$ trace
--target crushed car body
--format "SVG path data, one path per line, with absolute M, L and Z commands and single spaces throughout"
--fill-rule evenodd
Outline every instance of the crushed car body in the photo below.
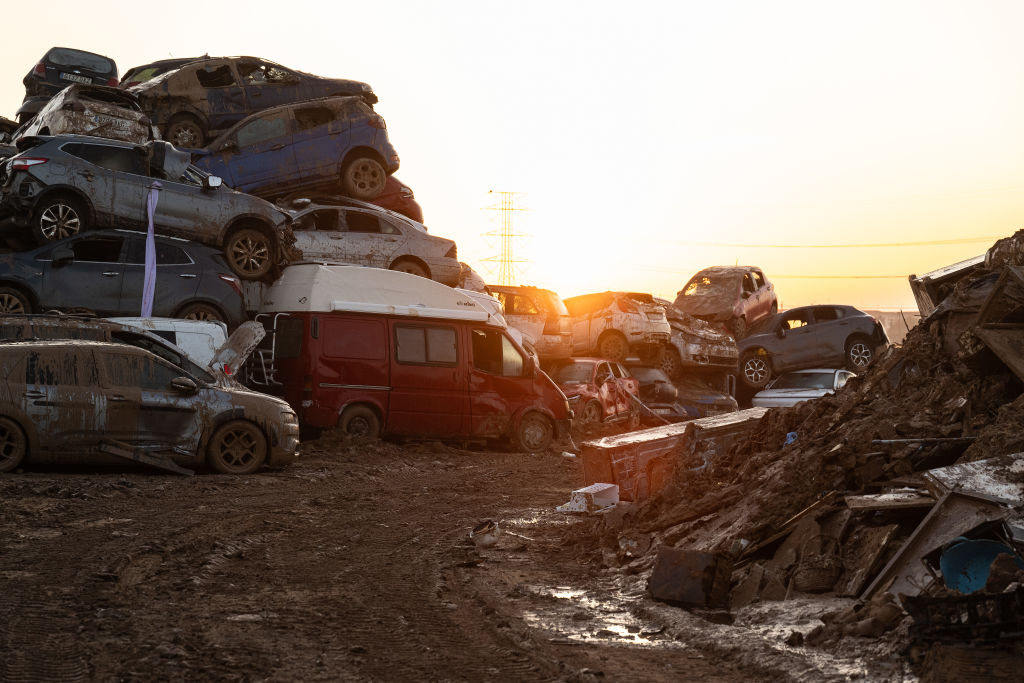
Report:
M 573 412 L 584 426 L 602 422 L 627 420 L 633 428 L 639 424 L 639 407 L 634 399 L 639 396 L 640 384 L 621 363 L 601 358 L 572 358 L 555 364 L 552 369 L 552 377 L 568 399 Z
M 520 330 L 532 340 L 540 358 L 545 361 L 563 359 L 572 355 L 572 324 L 567 308 L 559 296 L 551 290 L 528 286 L 516 286 L 488 285 L 487 287 L 501 303 L 505 318 L 510 325 Z
M 53 96 L 31 121 L 17 131 L 17 137 L 60 135 L 68 134 L 87 135 L 141 144 L 159 137 L 149 119 L 142 111 L 136 98 L 131 94 L 113 87 L 75 84 L 69 86 Z
M 735 340 L 729 333 L 679 309 L 666 300 L 654 299 L 664 307 L 671 330 L 671 335 L 665 352 L 662 358 L 662 367 L 671 379 L 678 379 L 686 370 L 699 370 L 733 372 L 737 368 L 739 354 Z
M 571 297 L 563 301 L 572 319 L 573 355 L 591 355 L 621 361 L 631 354 L 644 358 L 657 358 L 661 355 L 663 345 L 670 340 L 671 330 L 663 307 L 657 304 L 651 294 L 613 291 Z
M 777 312 L 778 304 L 773 284 L 767 280 L 760 268 L 748 266 L 717 266 L 703 269 L 694 275 L 679 292 L 673 304 L 679 310 L 712 323 L 721 325 L 730 331 L 737 340 L 743 338 L 755 323 Z

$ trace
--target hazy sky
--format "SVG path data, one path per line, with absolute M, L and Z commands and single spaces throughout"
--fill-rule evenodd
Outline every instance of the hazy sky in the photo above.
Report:
M 173 55 L 254 55 L 321 75 L 371 82 L 403 165 L 397 175 L 415 190 L 431 232 L 458 240 L 460 257 L 488 277 L 486 257 L 498 254 L 499 242 L 482 234 L 500 226 L 489 190 L 522 192 L 515 227 L 531 236 L 517 240 L 517 256 L 528 259 L 519 283 L 549 287 L 566 296 L 608 289 L 647 291 L 671 298 L 691 274 L 705 265 L 758 264 L 775 284 L 783 306 L 830 302 L 869 307 L 914 307 L 906 278 L 983 252 L 993 240 L 1021 228 L 1024 159 L 1024 2 L 559 2 L 555 1 L 331 3 L 280 2 L 208 3 L 71 2 L 51 0 L 44 11 L 28 2 L 5 8 L 4 60 L 0 63 L 0 113 L 12 118 L 23 96 L 22 78 L 50 46 L 62 44 L 113 57 L 120 70 Z M 794 245 L 874 245 L 799 249 Z

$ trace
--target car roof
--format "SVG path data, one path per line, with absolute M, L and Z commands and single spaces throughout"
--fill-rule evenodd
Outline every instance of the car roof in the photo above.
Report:
M 753 266 L 713 266 L 702 269 L 694 275 L 723 274 L 744 274 L 751 271 L 756 271 L 761 272 L 761 268 Z

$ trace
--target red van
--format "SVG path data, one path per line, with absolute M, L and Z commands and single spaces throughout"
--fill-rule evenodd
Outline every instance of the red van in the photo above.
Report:
M 525 451 L 545 450 L 556 435 L 567 434 L 571 412 L 564 394 L 507 332 L 479 303 L 451 288 L 412 274 L 357 266 L 313 264 L 297 264 L 285 268 L 281 278 L 264 291 L 260 317 L 270 329 L 272 340 L 268 373 L 306 425 L 324 428 L 338 427 L 354 436 L 371 438 L 382 434 L 449 439 L 509 439 Z

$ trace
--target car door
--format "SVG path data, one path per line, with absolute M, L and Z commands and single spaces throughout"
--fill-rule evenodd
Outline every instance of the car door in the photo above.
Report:
M 117 227 L 136 228 L 145 224 L 146 218 L 145 206 L 149 182 L 147 178 L 147 161 L 144 149 L 132 146 L 105 144 L 98 137 L 96 142 L 77 142 L 63 145 L 61 149 L 75 158 L 72 181 L 75 186 L 87 193 L 95 215 L 95 224 L 100 227 Z
M 202 271 L 185 250 L 168 240 L 158 237 L 155 240 L 156 264 L 156 279 L 152 311 L 154 316 L 171 317 L 186 302 L 196 295 Z M 140 312 L 145 276 L 145 254 L 146 238 L 142 235 L 128 235 L 121 268 L 123 273 L 119 308 L 122 315 L 134 315 Z
M 787 311 L 780 319 L 774 331 L 778 341 L 773 345 L 772 362 L 776 372 L 813 365 L 819 356 L 819 344 L 811 308 L 804 307 Z
M 209 60 L 192 67 L 185 67 L 178 75 L 170 77 L 175 81 L 181 83 L 180 87 L 187 92 L 194 92 L 195 86 L 188 82 L 195 79 L 205 97 L 199 100 L 200 108 L 207 114 L 210 130 L 219 130 L 228 128 L 244 118 L 252 111 L 257 111 L 263 107 L 251 109 L 246 99 L 246 92 L 241 85 L 230 61 L 226 60 Z M 168 86 L 173 86 L 169 81 Z
M 171 381 L 188 373 L 143 349 L 111 346 L 97 351 L 100 363 L 100 381 L 107 399 L 107 429 L 111 437 L 130 444 L 152 450 L 177 450 L 185 454 L 194 454 L 197 450 L 202 429 L 200 409 L 203 403 L 212 402 L 210 397 L 203 394 L 212 390 L 202 387 L 195 394 L 185 394 L 171 387 Z
M 24 360 L 24 376 L 18 367 L 11 371 L 19 375 L 17 379 L 24 379 L 23 405 L 39 436 L 41 450 L 53 453 L 62 459 L 85 452 L 95 452 L 100 441 L 107 432 L 106 396 L 100 391 L 97 364 L 91 346 L 59 345 L 36 346 L 26 352 Z
M 628 408 L 625 404 L 618 384 L 612 372 L 610 364 L 606 361 L 602 361 L 595 364 L 594 368 L 593 383 L 597 388 L 605 419 L 627 412 Z
M 372 211 L 345 207 L 329 207 L 308 212 L 300 218 L 305 229 L 295 230 L 297 240 L 295 247 L 302 250 L 305 258 L 331 260 L 387 269 L 407 240 L 395 224 Z
M 340 163 L 348 151 L 351 134 L 350 124 L 345 112 L 320 104 L 299 105 L 291 110 L 294 127 L 292 141 L 296 162 L 296 174 L 303 180 L 303 184 L 336 181 Z
M 286 109 L 262 113 L 249 119 L 232 133 L 226 144 L 234 146 L 234 151 L 220 156 L 224 164 L 228 168 L 233 188 L 243 192 L 266 192 L 285 188 L 297 175 L 296 157 L 292 142 L 292 113 Z
M 85 308 L 101 315 L 113 315 L 120 311 L 120 302 L 124 271 L 123 257 L 126 247 L 126 237 L 122 234 L 91 235 L 87 234 L 64 241 L 38 257 L 43 273 L 43 280 L 40 289 L 40 306 L 44 309 L 54 308 L 58 309 Z M 69 248 L 75 256 L 71 262 L 54 261 L 54 252 Z
M 812 310 L 815 323 L 815 334 L 818 344 L 818 356 L 823 366 L 832 363 L 844 364 L 845 360 L 845 346 L 847 338 L 853 330 L 849 320 L 843 316 L 843 310 L 833 306 L 813 306 Z
M 413 324 L 401 322 L 393 325 L 393 336 L 395 352 L 392 364 L 389 412 L 386 422 L 386 430 L 390 433 L 413 436 L 456 437 L 468 435 L 470 411 L 469 400 L 469 383 L 465 362 L 460 362 L 465 353 L 459 340 L 459 328 L 453 325 L 441 324 Z
M 472 363 L 469 372 L 469 393 L 472 416 L 472 427 L 471 436 L 478 438 L 497 438 L 509 433 L 513 427 L 516 414 L 524 405 L 532 404 L 534 387 L 532 379 L 525 376 L 526 359 L 507 335 L 500 330 L 489 328 L 472 328 L 469 332 L 471 340 Z

